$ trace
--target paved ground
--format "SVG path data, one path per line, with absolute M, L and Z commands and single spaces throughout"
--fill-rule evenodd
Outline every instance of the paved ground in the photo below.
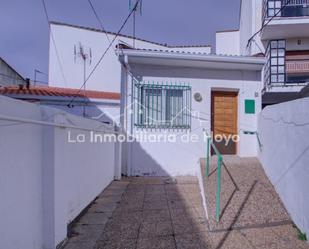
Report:
M 121 181 L 112 183 L 99 197 L 86 213 L 73 227 L 71 237 L 66 245 L 65 249 L 141 249 L 164 248 L 168 249 L 179 248 L 189 249 L 208 248 L 237 248 L 242 249 L 261 248 L 270 249 L 274 248 L 279 249 L 309 248 L 296 238 L 296 230 L 290 225 L 265 228 L 237 230 L 233 231 L 209 232 L 201 202 L 200 194 L 197 179 L 192 177 L 177 178 L 177 183 L 164 178 L 144 178 L 125 178 Z
M 260 226 L 272 226 L 291 223 L 290 218 L 279 197 L 274 188 L 266 176 L 260 162 L 255 158 L 241 158 L 234 156 L 224 156 L 225 167 L 222 167 L 221 186 L 221 207 L 222 213 L 219 224 L 215 219 L 217 179 L 217 158 L 213 157 L 210 164 L 210 174 L 207 179 L 205 175 L 205 166 L 202 162 L 202 174 L 204 177 L 204 187 L 206 195 L 210 229 L 213 231 L 217 230 L 236 229 Z

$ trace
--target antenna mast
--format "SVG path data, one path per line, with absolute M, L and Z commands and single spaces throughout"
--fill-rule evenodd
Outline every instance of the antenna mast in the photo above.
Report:
M 79 42 L 78 48 L 78 50 L 75 44 L 74 49 L 75 63 L 77 60 L 83 64 L 83 82 L 86 82 L 86 67 L 87 63 L 90 65 L 91 65 L 92 59 L 92 53 L 91 48 L 86 48 L 80 43 Z M 86 106 L 87 104 L 86 95 L 85 95 L 84 96 L 83 115 L 85 118 L 86 114 Z M 85 83 L 83 87 L 84 93 L 85 94 L 86 88 L 86 83 Z
M 142 14 L 142 0 L 139 1 L 139 4 L 138 1 L 139 0 L 129 0 L 129 11 L 133 11 L 133 48 L 135 48 L 136 32 L 136 12 L 138 11 L 141 16 Z M 136 5 L 138 2 L 138 6 L 136 6 Z

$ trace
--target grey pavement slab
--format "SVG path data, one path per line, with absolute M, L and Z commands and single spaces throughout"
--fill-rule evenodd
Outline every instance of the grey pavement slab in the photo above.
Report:
M 165 177 L 133 177 L 123 179 L 110 185 L 91 206 L 85 214 L 73 227 L 73 235 L 66 244 L 65 249 L 172 249 L 223 249 L 280 248 L 294 249 L 299 248 L 309 248 L 307 244 L 297 239 L 296 230 L 290 224 L 267 228 L 244 229 L 218 232 L 210 232 L 201 200 L 197 178 L 193 177 L 183 177 L 172 179 Z M 255 198 L 248 198 L 248 210 L 255 210 Z M 264 185 L 256 189 L 257 196 L 264 191 Z M 266 205 L 271 198 L 267 196 L 265 201 L 257 206 Z M 274 212 L 259 216 L 262 221 Z M 279 212 L 274 217 L 281 218 L 283 214 Z M 240 223 L 248 221 L 240 216 Z M 270 187 L 266 185 L 267 189 L 271 191 Z

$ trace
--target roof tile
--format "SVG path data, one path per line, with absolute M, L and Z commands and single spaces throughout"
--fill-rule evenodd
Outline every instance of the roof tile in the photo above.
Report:
M 3 88 L 0 88 L 0 95 L 25 95 L 44 96 L 48 96 L 71 97 L 90 98 L 97 99 L 101 99 L 120 100 L 120 93 L 112 92 L 108 92 L 89 90 L 82 90 L 69 88 L 51 87 L 31 87 L 30 89 L 26 89 L 26 88 L 21 89 L 17 87 L 7 87 Z

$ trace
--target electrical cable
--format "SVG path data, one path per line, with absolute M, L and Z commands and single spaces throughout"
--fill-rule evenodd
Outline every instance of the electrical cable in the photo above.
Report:
M 92 0 L 87 0 L 96 18 L 100 25 L 102 31 L 104 32 L 109 43 L 111 42 L 106 30 L 105 29 L 103 25 L 103 23 L 98 14 L 92 2 L 90 1 Z
M 46 5 L 45 0 L 41 0 L 43 7 L 46 18 L 48 23 L 48 27 L 50 35 L 51 38 L 53 43 L 57 59 L 61 73 L 65 83 L 65 86 L 67 86 L 67 81 L 64 73 L 63 66 L 62 66 L 59 54 L 54 37 L 53 33 L 50 27 L 50 21 Z
M 138 0 L 135 5 L 133 9 L 132 9 L 127 17 L 114 37 L 107 48 L 102 55 L 99 60 L 94 67 L 82 85 L 79 89 L 76 94 L 80 93 L 80 92 L 85 85 L 97 69 L 100 64 L 107 53 L 112 46 L 114 42 L 120 34 L 120 33 L 127 23 L 133 12 L 135 12 L 138 5 L 141 0 Z M 72 107 L 72 104 L 76 96 L 74 96 L 68 105 L 68 107 Z M 43 1 L 45 0 L 41 0 Z
M 288 4 L 292 1 L 290 0 L 288 0 L 285 5 L 282 6 L 279 11 L 275 13 L 275 15 L 270 18 L 265 24 L 263 24 L 261 28 L 249 38 L 247 45 L 247 49 L 249 47 L 251 42 L 253 41 L 254 37 L 262 31 L 274 18 L 278 16 L 287 5 L 290 5 Z

